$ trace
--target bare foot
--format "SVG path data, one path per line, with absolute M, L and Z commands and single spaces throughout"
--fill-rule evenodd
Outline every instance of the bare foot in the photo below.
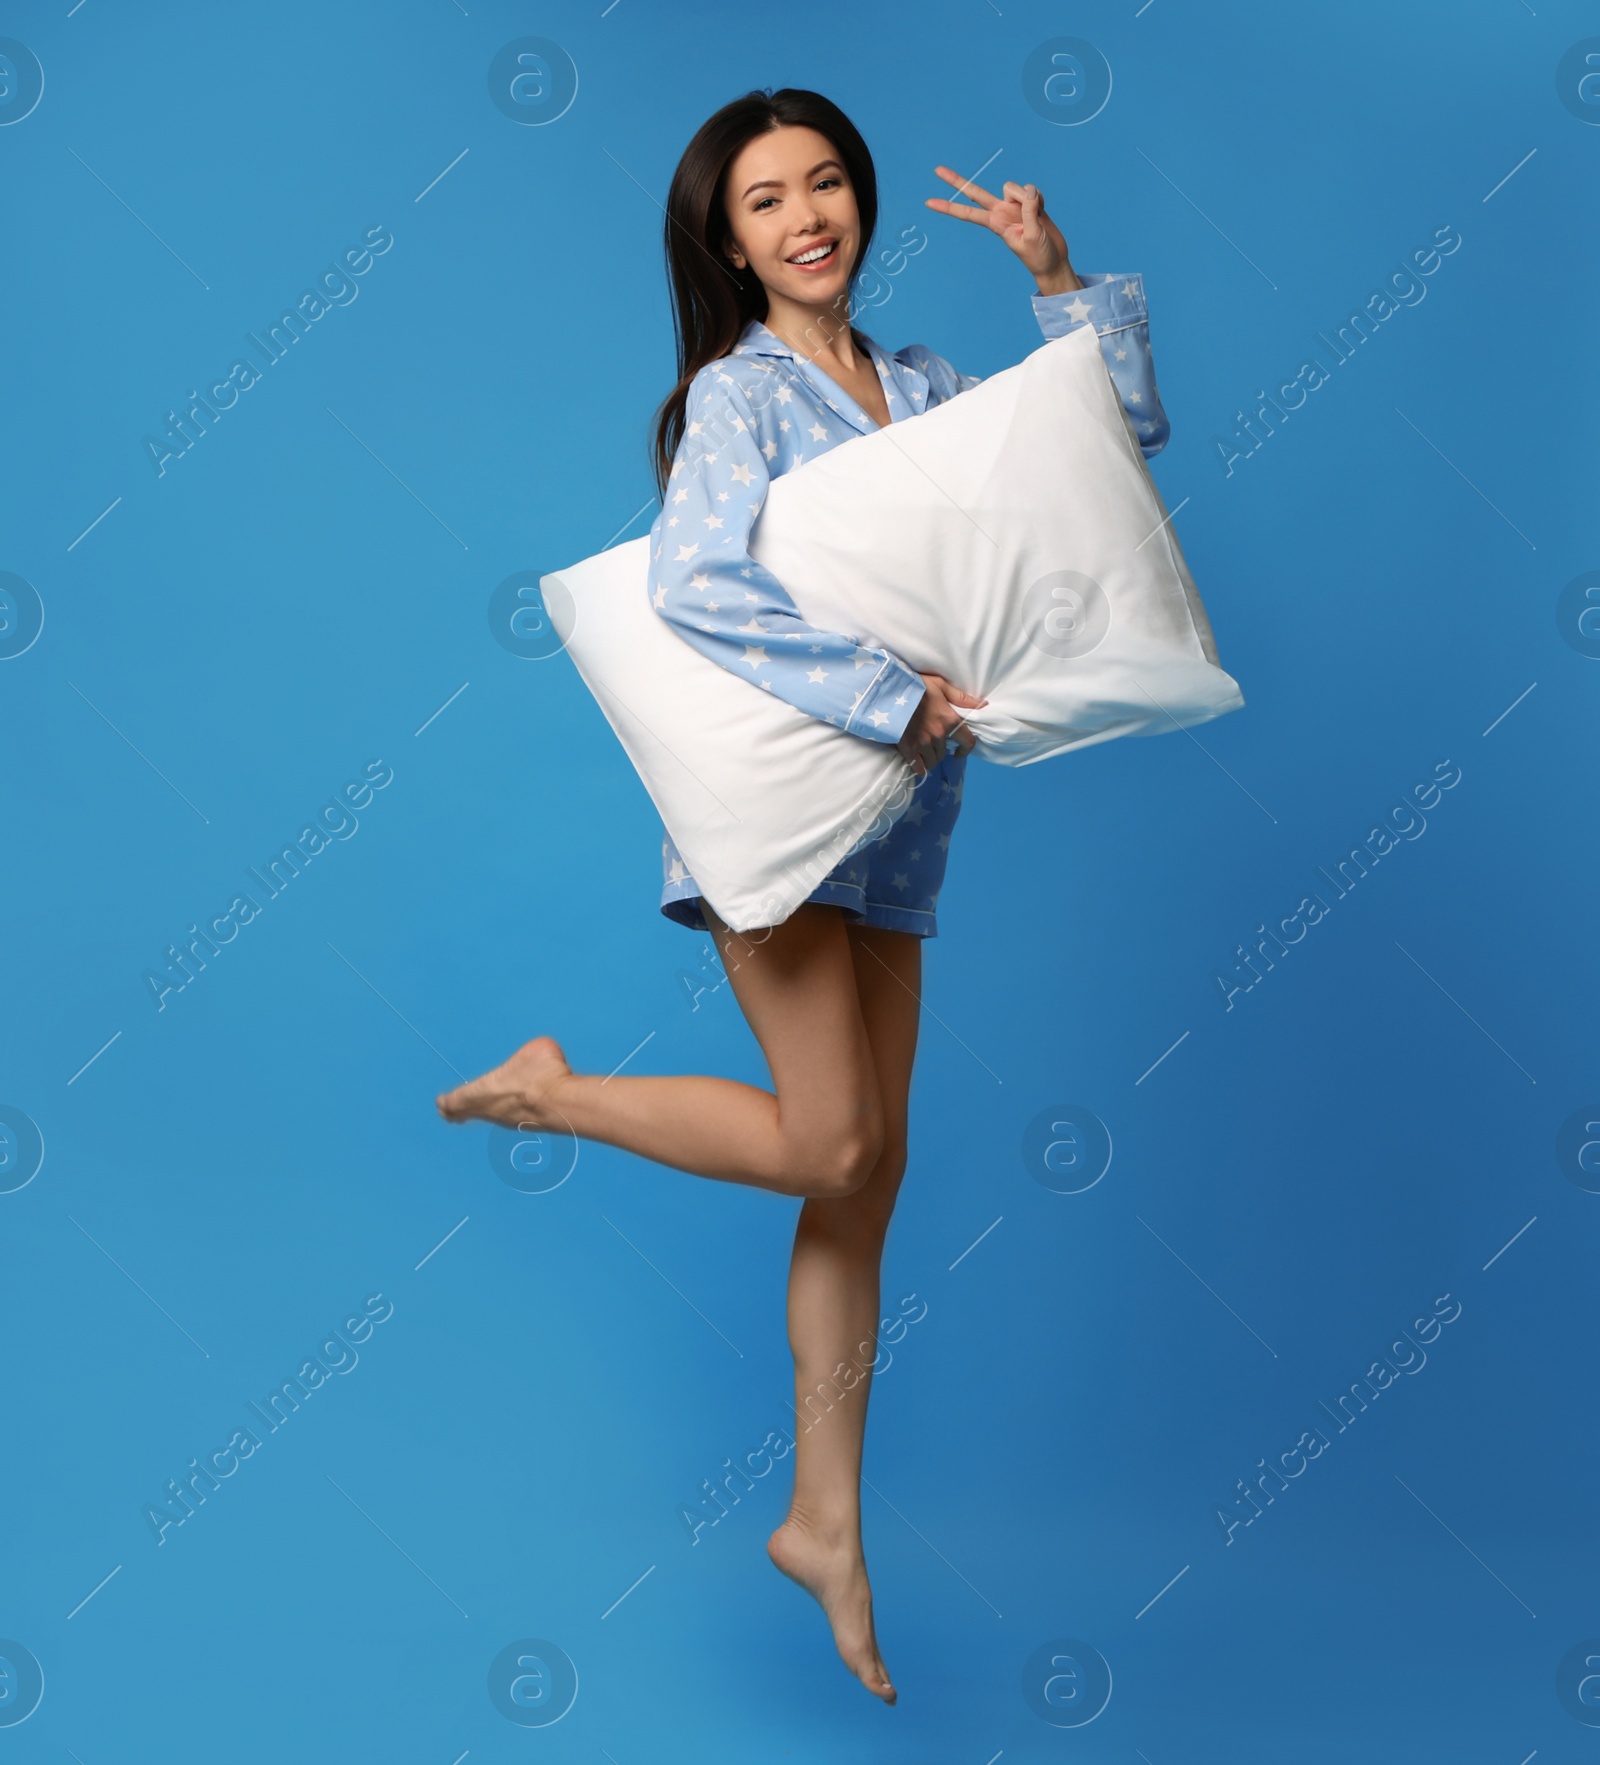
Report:
M 551 1037 L 541 1036 L 529 1041 L 498 1068 L 435 1099 L 438 1110 L 445 1119 L 456 1123 L 479 1117 L 512 1128 L 565 1128 L 565 1119 L 554 1105 L 554 1094 L 572 1073 L 561 1049 Z
M 840 1656 L 868 1690 L 888 1704 L 895 1704 L 897 1697 L 877 1648 L 872 1615 L 871 1591 L 858 1537 L 827 1538 L 793 1513 L 769 1538 L 767 1548 L 773 1564 L 818 1600 L 828 1618 Z

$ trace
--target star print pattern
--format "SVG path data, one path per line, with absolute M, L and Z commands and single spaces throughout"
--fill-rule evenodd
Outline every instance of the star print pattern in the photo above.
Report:
M 689 642 L 719 665 L 808 714 L 862 737 L 892 744 L 899 740 L 925 690 L 920 676 L 891 654 L 809 626 L 777 579 L 750 556 L 747 543 L 772 478 L 857 435 L 876 431 L 877 422 L 817 365 L 752 320 L 729 355 L 699 371 L 687 391 L 685 435 L 671 469 L 672 488 L 651 532 L 650 603 Z M 887 835 L 836 868 L 810 898 L 841 904 L 873 924 L 935 936 L 935 907 L 961 796 L 965 757 L 951 747 L 941 765 L 921 781 L 907 813 Z M 1046 340 L 1093 324 L 1105 366 L 1147 459 L 1165 447 L 1170 428 L 1155 385 L 1142 277 L 1096 273 L 1070 294 L 1033 296 L 1034 315 Z M 892 423 L 931 409 L 979 383 L 921 344 L 889 354 L 866 338 Z M 664 843 L 662 913 L 704 932 L 698 885 L 668 837 Z M 688 544 L 667 536 L 679 529 L 704 535 Z
M 656 610 L 703 654 L 808 713 L 850 731 L 890 743 L 897 741 L 923 692 L 921 677 L 883 649 L 860 651 L 854 639 L 809 626 L 777 579 L 749 556 L 748 539 L 772 476 L 801 462 L 804 456 L 786 447 L 780 464 L 775 437 L 795 427 L 790 417 L 777 415 L 782 403 L 796 413 L 822 403 L 817 390 L 801 377 L 793 356 L 761 325 L 745 332 L 747 341 L 758 332 L 781 354 L 736 353 L 698 373 L 688 391 L 691 420 L 673 466 L 672 514 L 658 517 L 651 543 L 651 601 Z M 830 412 L 828 425 L 813 420 L 809 431 L 818 447 L 832 446 L 860 431 Z M 667 528 L 679 521 L 703 536 L 691 543 L 664 544 Z M 859 688 L 844 663 L 862 658 L 869 664 Z M 764 640 L 764 647 L 751 648 L 754 635 Z M 862 412 L 861 427 L 874 427 Z
M 651 604 L 704 654 L 749 679 L 746 638 L 756 631 L 771 641 L 766 666 L 756 682 L 805 712 L 870 739 L 897 742 L 923 693 L 921 678 L 883 649 L 857 653 L 851 640 L 809 627 L 780 583 L 749 557 L 748 539 L 772 477 L 877 425 L 870 416 L 814 363 L 785 344 L 761 322 L 749 324 L 732 354 L 701 370 L 688 389 L 686 435 L 674 462 L 670 509 L 657 518 L 651 549 Z M 1092 275 L 1073 293 L 1032 298 L 1036 319 L 1047 339 L 1093 323 L 1108 369 L 1148 458 L 1165 445 L 1169 428 L 1153 382 L 1142 279 L 1136 276 Z M 913 345 L 890 357 L 867 338 L 892 422 L 933 407 L 978 383 L 923 346 Z M 725 615 L 733 575 L 753 583 L 752 612 L 743 622 Z M 702 537 L 666 545 L 665 534 L 682 526 Z M 872 665 L 861 689 L 847 683 L 865 661 Z M 825 658 L 821 680 L 807 659 L 814 654 Z M 788 439 L 805 432 L 804 453 Z

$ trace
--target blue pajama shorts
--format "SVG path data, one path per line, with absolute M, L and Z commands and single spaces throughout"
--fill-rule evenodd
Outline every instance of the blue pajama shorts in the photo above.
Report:
M 945 872 L 951 836 L 960 809 L 967 756 L 951 742 L 941 763 L 918 782 L 908 808 L 888 832 L 839 864 L 807 899 L 811 902 L 839 906 L 853 920 L 883 929 L 906 932 L 924 938 L 937 936 L 936 907 Z M 660 910 L 666 917 L 702 933 L 708 931 L 699 890 L 669 835 L 663 838 L 664 884 Z

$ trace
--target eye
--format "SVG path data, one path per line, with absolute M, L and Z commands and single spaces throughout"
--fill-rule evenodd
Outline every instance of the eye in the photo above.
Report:
M 760 212 L 767 203 L 776 201 L 778 199 L 770 197 L 759 199 L 755 204 L 752 212 Z
M 842 185 L 842 179 L 833 174 L 829 174 L 819 181 L 817 188 L 822 188 L 826 186 L 838 186 Z

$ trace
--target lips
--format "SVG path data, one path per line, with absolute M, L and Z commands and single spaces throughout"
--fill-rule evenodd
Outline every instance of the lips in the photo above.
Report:
M 791 266 L 804 271 L 816 271 L 830 266 L 838 252 L 838 239 L 830 238 L 817 242 L 786 260 Z M 812 258 L 811 254 L 819 252 L 823 255 Z M 800 261 L 808 257 L 811 261 Z

